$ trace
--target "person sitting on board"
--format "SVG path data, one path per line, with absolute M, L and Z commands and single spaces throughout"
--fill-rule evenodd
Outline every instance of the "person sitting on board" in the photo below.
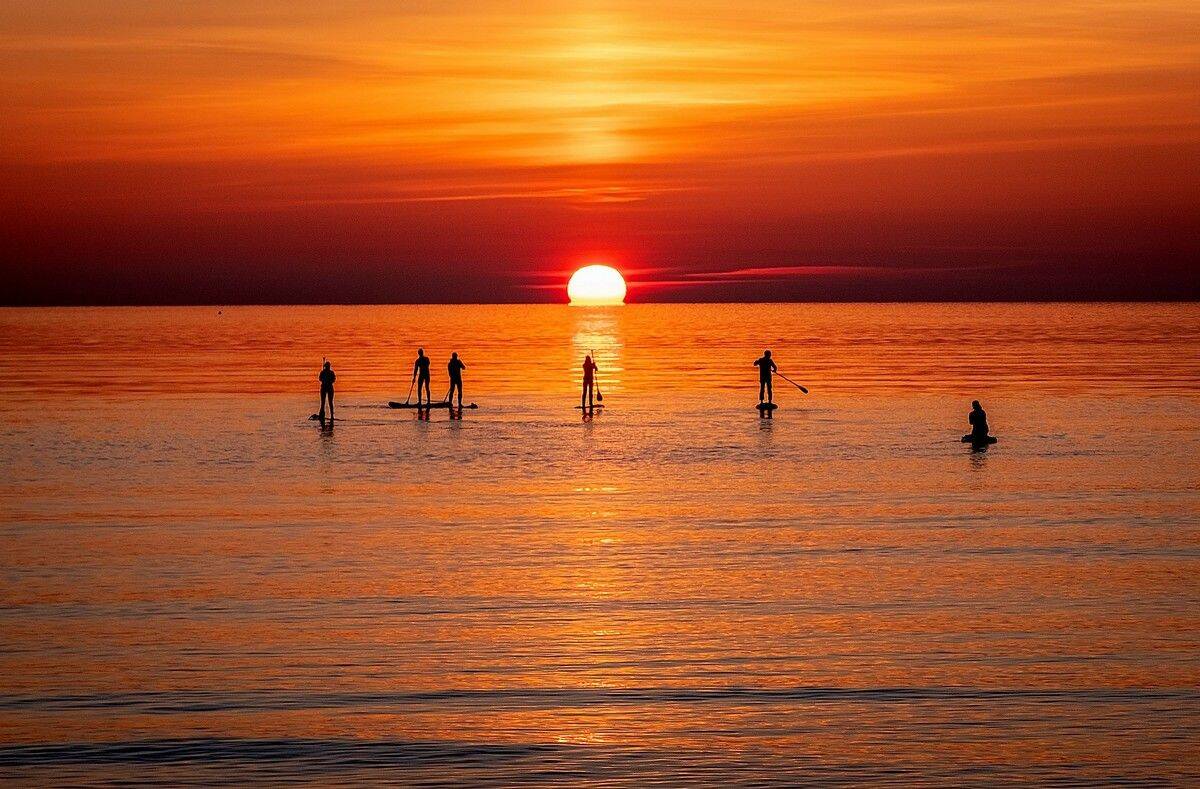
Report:
M 590 354 L 586 355 L 582 366 L 583 370 L 583 380 L 581 396 L 581 408 L 593 408 L 594 373 L 598 368 Z
M 429 357 L 425 356 L 423 348 L 418 348 L 418 356 L 414 363 L 413 375 L 417 382 L 418 407 L 421 403 L 421 390 L 423 385 L 426 393 L 426 403 L 431 405 L 430 379 L 430 361 Z
M 753 365 L 759 367 L 760 389 L 760 403 L 766 402 L 769 403 L 773 402 L 772 375 L 778 368 L 772 357 L 771 350 L 765 350 L 762 357 L 756 360 Z
M 453 352 L 450 360 L 448 364 L 448 370 L 450 381 L 450 390 L 448 394 L 448 401 L 452 400 L 455 392 L 457 389 L 457 399 L 459 408 L 463 408 L 462 374 L 462 370 L 466 369 L 466 365 L 460 360 L 457 353 Z
M 325 360 L 318 377 L 320 382 L 320 402 L 319 419 L 324 422 L 325 414 L 326 401 L 328 401 L 329 413 L 329 417 L 332 421 L 334 414 L 334 390 L 333 386 L 336 376 L 332 369 L 329 361 Z
M 989 441 L 989 428 L 985 411 L 983 410 L 979 401 L 976 400 L 972 402 L 972 409 L 968 416 L 968 421 L 972 428 L 970 435 L 971 441 L 981 443 Z

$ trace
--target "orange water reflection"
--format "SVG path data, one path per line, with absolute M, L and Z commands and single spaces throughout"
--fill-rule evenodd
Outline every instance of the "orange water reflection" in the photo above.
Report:
M 782 369 L 825 394 L 932 392 L 1193 393 L 1200 384 L 1200 315 L 1195 305 L 630 305 L 614 308 L 584 308 L 548 305 L 403 306 L 22 310 L 0 310 L 0 366 L 6 386 L 43 397 L 93 395 L 169 395 L 205 392 L 243 395 L 308 391 L 324 355 L 334 360 L 340 393 L 403 398 L 417 346 L 434 356 L 434 381 L 445 383 L 448 353 L 457 350 L 468 364 L 467 387 L 477 395 L 560 394 L 577 391 L 582 355 L 595 348 L 615 389 L 648 398 L 671 393 L 755 388 L 750 363 L 765 346 L 774 349 Z
M 797 306 L 602 309 L 459 308 L 0 313 L 5 370 L 0 597 L 0 775 L 29 779 L 80 773 L 126 779 L 150 741 L 184 737 L 179 758 L 158 763 L 172 779 L 219 779 L 260 770 L 293 777 L 312 765 L 369 781 L 400 763 L 425 778 L 515 780 L 530 770 L 560 770 L 632 784 L 709 775 L 802 778 L 817 754 L 835 779 L 949 780 L 956 764 L 993 780 L 1186 776 L 1198 728 L 1200 543 L 1194 458 L 1199 446 L 1195 307 L 986 307 L 969 322 L 954 308 Z M 410 347 L 420 342 L 439 359 L 453 347 L 469 364 L 468 396 L 485 406 L 453 423 L 441 412 L 424 421 L 379 406 L 407 382 Z M 765 431 L 753 409 L 756 309 L 774 317 L 768 344 L 813 387 L 810 397 L 780 391 L 783 406 Z M 584 427 L 573 410 L 578 360 L 594 347 L 601 359 L 608 410 Z M 331 433 L 307 421 L 320 354 L 335 359 L 342 419 Z M 959 444 L 969 395 L 980 391 L 1002 442 L 980 456 Z M 123 743 L 126 756 L 22 757 L 13 745 Z M 512 761 L 486 749 L 498 745 L 543 747 Z M 281 741 L 304 758 L 254 750 L 257 740 Z M 452 749 L 432 762 L 407 747 Z

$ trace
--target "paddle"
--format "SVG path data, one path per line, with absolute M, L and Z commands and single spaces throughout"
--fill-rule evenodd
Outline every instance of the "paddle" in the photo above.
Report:
M 603 396 L 599 386 L 598 381 L 593 370 L 593 380 L 596 396 L 596 400 L 599 402 L 603 402 Z M 596 354 L 593 348 L 591 353 L 594 364 L 596 359 Z
M 406 396 L 405 404 L 409 404 L 411 396 L 415 383 L 416 377 L 416 373 L 414 372 L 408 393 Z
M 797 383 L 780 372 L 776 370 L 775 374 L 787 381 L 800 390 L 804 394 L 809 394 L 809 390 L 805 387 Z

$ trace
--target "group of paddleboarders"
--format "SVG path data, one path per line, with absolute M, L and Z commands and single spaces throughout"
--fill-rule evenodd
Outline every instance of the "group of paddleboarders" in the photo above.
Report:
M 419 348 L 414 362 L 409 394 L 410 399 L 414 384 L 416 389 L 418 408 L 423 402 L 427 405 L 432 405 L 432 399 L 430 390 L 431 376 L 430 370 L 431 362 L 430 357 L 426 356 L 423 348 Z M 456 393 L 458 406 L 461 410 L 463 404 L 463 388 L 462 371 L 466 369 L 466 365 L 459 358 L 457 352 L 452 352 L 447 368 L 450 382 L 450 388 L 442 402 L 452 403 Z M 422 391 L 424 391 L 425 398 L 422 402 Z
M 409 393 L 410 399 L 415 386 L 417 397 L 417 407 L 433 405 L 430 388 L 431 378 L 430 368 L 431 358 L 425 355 L 424 349 L 418 349 L 414 364 Z M 320 384 L 320 409 L 314 416 L 324 423 L 326 416 L 326 405 L 328 404 L 328 417 L 331 421 L 334 417 L 334 384 L 336 376 L 328 360 L 324 360 L 322 368 L 318 376 Z M 447 366 L 450 382 L 450 388 L 442 403 L 452 403 L 456 394 L 459 409 L 463 408 L 463 387 L 462 372 L 466 367 L 459 357 L 457 352 L 453 352 Z M 424 401 L 421 400 L 424 391 Z
M 430 369 L 431 362 L 430 357 L 426 356 L 423 348 L 419 348 L 414 363 L 409 395 L 410 398 L 415 384 L 417 399 L 417 407 L 421 406 L 423 402 L 427 407 L 433 404 L 430 389 L 431 376 Z M 442 403 L 453 403 L 456 394 L 458 407 L 463 408 L 463 386 L 462 371 L 466 369 L 466 365 L 461 360 L 456 352 L 452 352 L 447 368 L 450 382 L 450 387 Z M 424 391 L 425 398 L 422 402 L 422 391 Z
M 752 363 L 759 369 L 759 411 L 768 413 L 776 407 L 773 401 L 773 376 L 779 375 L 806 394 L 808 390 L 780 373 L 770 350 L 764 350 L 763 355 Z M 391 404 L 395 407 L 410 407 L 409 402 L 414 386 L 417 394 L 416 408 L 432 408 L 433 404 L 430 388 L 431 380 L 431 360 L 420 347 L 414 362 L 409 396 L 403 404 Z M 996 439 L 990 435 L 986 415 L 979 401 L 974 400 L 968 418 L 972 431 L 962 437 L 962 442 L 978 446 L 995 443 Z M 585 355 L 582 368 L 581 410 L 590 411 L 595 408 L 594 399 L 603 399 L 596 382 L 597 364 L 590 353 Z M 457 352 L 453 352 L 447 365 L 450 387 L 441 405 L 452 408 L 457 394 L 457 409 L 463 409 L 463 384 L 462 373 L 466 366 L 459 357 Z M 316 416 L 324 423 L 327 402 L 329 410 L 329 419 L 333 420 L 334 382 L 336 377 L 328 360 L 324 360 L 322 368 L 318 376 L 320 383 L 320 410 Z

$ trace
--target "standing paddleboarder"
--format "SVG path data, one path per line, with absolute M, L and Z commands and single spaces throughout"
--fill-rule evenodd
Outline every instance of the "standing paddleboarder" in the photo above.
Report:
M 586 355 L 582 366 L 583 372 L 583 377 L 581 397 L 581 408 L 591 409 L 594 408 L 593 402 L 594 382 L 594 374 L 598 367 L 590 354 Z
M 335 374 L 331 368 L 331 363 L 326 359 L 323 363 L 323 367 L 318 376 L 320 383 L 320 409 L 318 413 L 321 421 L 324 421 L 326 402 L 328 400 L 329 414 L 330 421 L 334 416 L 334 389 L 333 385 L 336 378 Z
M 418 401 L 418 407 L 421 403 L 421 390 L 423 385 L 425 392 L 427 405 L 431 405 L 430 378 L 430 358 L 425 355 L 423 348 L 418 348 L 418 356 L 414 363 L 413 372 L 413 377 L 416 382 Z
M 776 364 L 772 358 L 771 350 L 764 350 L 763 356 L 756 360 L 753 364 L 759 368 L 760 390 L 760 403 L 764 402 L 769 403 L 773 402 L 772 375 L 778 369 Z
M 453 352 L 450 360 L 448 364 L 448 370 L 450 381 L 450 389 L 447 396 L 447 401 L 451 402 L 454 394 L 457 390 L 458 409 L 463 408 L 463 393 L 462 370 L 466 369 L 466 365 L 460 360 L 457 353 Z

